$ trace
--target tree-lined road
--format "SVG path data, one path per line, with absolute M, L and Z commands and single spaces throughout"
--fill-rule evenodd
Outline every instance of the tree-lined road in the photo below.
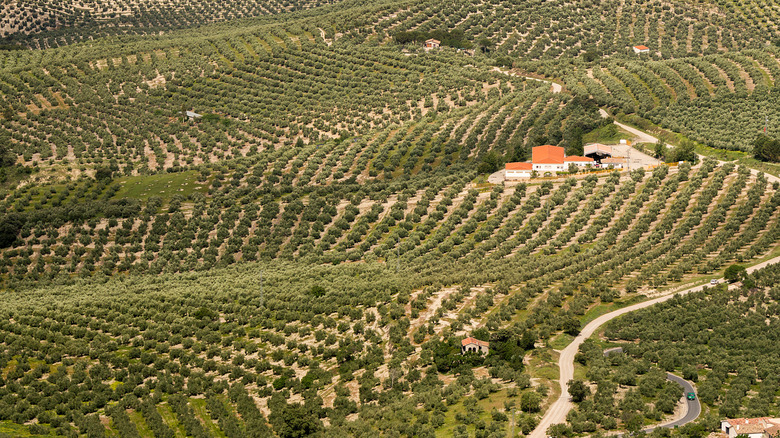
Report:
M 603 315 L 595 319 L 586 325 L 579 334 L 561 353 L 559 359 L 559 384 L 561 388 L 561 393 L 559 397 L 549 408 L 534 431 L 528 437 L 533 438 L 547 438 L 547 430 L 551 425 L 566 422 L 566 416 L 573 406 L 568 390 L 568 382 L 573 379 L 574 363 L 574 357 L 582 343 L 599 329 L 603 325 L 616 317 L 666 301 L 674 297 L 700 291 L 709 284 L 705 284 L 682 291 L 632 305 Z M 688 413 L 684 418 L 668 424 L 656 427 L 670 427 L 686 424 L 699 416 L 700 409 L 698 398 L 693 405 L 689 402 Z M 780 263 L 780 256 L 747 268 L 748 274 L 771 264 Z M 695 392 L 689 383 L 687 383 L 686 392 Z M 692 406 L 698 406 L 698 413 L 697 408 Z

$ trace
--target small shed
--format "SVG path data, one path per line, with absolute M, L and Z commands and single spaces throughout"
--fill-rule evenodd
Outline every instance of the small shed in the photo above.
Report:
M 636 45 L 638 46 L 633 46 L 633 50 L 635 54 L 649 53 L 651 51 L 650 50 L 647 46 L 641 45 Z
M 424 46 L 427 49 L 432 49 L 439 48 L 441 44 L 441 41 L 432 38 L 425 41 Z
M 203 116 L 199 114 L 192 111 L 186 111 L 185 114 L 187 118 L 191 121 L 194 121 L 201 118 Z
M 627 161 L 625 158 L 617 157 L 609 157 L 601 160 L 602 167 L 610 167 L 616 169 L 622 169 L 627 167 Z
M 487 354 L 489 351 L 489 342 L 479 340 L 472 337 L 468 337 L 462 340 L 462 354 L 465 354 L 471 352 L 483 354 Z

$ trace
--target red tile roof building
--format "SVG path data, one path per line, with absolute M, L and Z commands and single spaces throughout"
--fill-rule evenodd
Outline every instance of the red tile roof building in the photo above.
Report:
M 532 150 L 532 164 L 563 164 L 565 156 L 564 148 L 550 145 L 544 145 L 542 146 L 534 147 Z
M 534 147 L 532 150 L 532 156 L 533 170 L 544 176 L 548 174 L 553 175 L 566 170 L 564 162 L 565 155 L 564 148 L 550 145 L 544 145 L 542 146 Z
M 441 41 L 432 38 L 425 41 L 425 48 L 439 48 L 441 43 Z
M 532 171 L 536 171 L 540 176 L 545 176 L 545 174 L 555 175 L 559 172 L 567 172 L 570 164 L 573 164 L 580 168 L 595 164 L 595 160 L 589 157 L 577 156 L 566 156 L 564 148 L 550 145 L 544 145 L 532 148 L 532 161 L 523 163 L 519 162 L 506 163 L 505 168 L 505 179 L 526 178 L 530 178 Z
M 506 163 L 505 168 L 505 179 L 530 178 L 533 164 L 525 162 L 513 162 L 511 163 Z
M 580 156 L 566 156 L 564 164 L 568 169 L 569 164 L 574 164 L 579 167 L 582 168 L 595 164 L 595 160 L 593 158 Z
M 721 430 L 730 438 L 734 438 L 739 435 L 745 435 L 751 438 L 776 438 L 780 432 L 780 419 L 764 417 L 757 418 L 749 418 L 727 419 L 721 421 Z
M 532 163 L 524 162 L 513 162 L 509 163 L 506 163 L 505 167 L 507 171 L 508 170 L 532 170 Z
M 479 340 L 475 338 L 471 337 L 464 338 L 461 343 L 462 347 L 462 353 L 464 354 L 468 352 L 484 353 L 488 353 L 489 349 L 489 342 Z

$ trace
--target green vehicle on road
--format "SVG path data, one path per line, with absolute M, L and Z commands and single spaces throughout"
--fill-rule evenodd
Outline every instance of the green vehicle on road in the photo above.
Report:
M 696 398 L 696 397 L 695 393 L 691 392 L 689 392 L 686 397 L 688 401 L 689 400 L 695 400 Z

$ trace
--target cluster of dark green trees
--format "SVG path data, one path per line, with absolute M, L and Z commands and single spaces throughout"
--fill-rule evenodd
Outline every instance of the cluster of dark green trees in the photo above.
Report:
M 644 310 L 632 313 L 630 317 L 617 319 L 608 325 L 605 333 L 610 339 L 640 341 L 624 344 L 624 352 L 634 360 L 647 363 L 667 371 L 680 373 L 684 378 L 697 381 L 699 399 L 711 407 L 717 407 L 720 416 L 725 418 L 772 416 L 779 414 L 777 393 L 780 387 L 777 377 L 779 362 L 777 336 L 780 329 L 780 308 L 777 303 L 780 293 L 778 287 L 780 276 L 780 265 L 774 264 L 748 275 L 739 265 L 730 270 L 729 277 L 734 281 L 739 281 L 736 288 L 728 289 L 725 284 L 659 304 L 651 311 Z
M 410 31 L 396 32 L 393 36 L 394 41 L 400 44 L 416 43 L 420 43 L 430 39 L 435 39 L 440 41 L 442 45 L 457 48 L 469 48 L 473 47 L 473 43 L 467 40 L 463 31 L 459 29 L 451 30 L 436 30 L 427 32 L 421 31 Z
M 682 389 L 678 384 L 668 381 L 664 372 L 649 361 L 633 359 L 617 351 L 605 356 L 601 345 L 590 340 L 582 345 L 575 359 L 579 363 L 587 367 L 587 383 L 581 380 L 574 380 L 569 383 L 569 389 L 577 408 L 569 415 L 568 423 L 573 433 L 590 433 L 618 429 L 636 432 L 643 428 L 646 421 L 656 422 L 673 412 L 682 394 Z M 630 388 L 627 392 L 618 390 L 626 387 Z
M 780 140 L 761 134 L 756 139 L 753 143 L 753 155 L 759 160 L 771 162 L 780 162 Z

